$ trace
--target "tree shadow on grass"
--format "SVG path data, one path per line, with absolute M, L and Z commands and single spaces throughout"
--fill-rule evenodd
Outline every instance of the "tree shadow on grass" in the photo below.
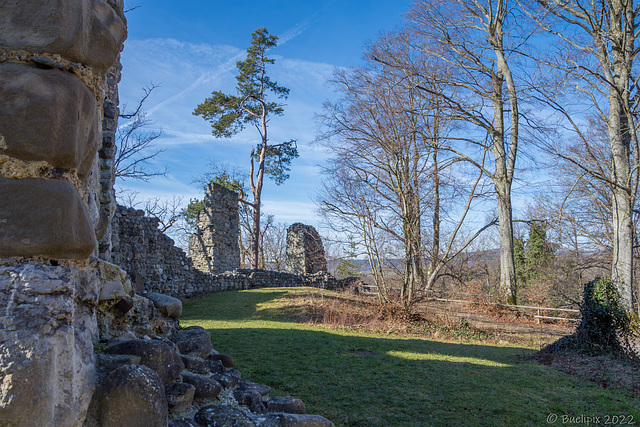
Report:
M 341 425 L 365 426 L 492 425 L 546 425 L 549 414 L 578 416 L 633 415 L 635 421 L 640 420 L 640 401 L 621 389 L 604 389 L 537 364 L 520 360 L 517 356 L 523 349 L 473 344 L 459 344 L 425 340 L 335 333 L 319 330 L 284 329 L 289 325 L 283 324 L 283 329 L 251 328 L 211 329 L 214 348 L 234 356 L 238 368 L 245 378 L 273 386 L 275 394 L 291 394 L 304 400 L 310 413 L 318 413 Z

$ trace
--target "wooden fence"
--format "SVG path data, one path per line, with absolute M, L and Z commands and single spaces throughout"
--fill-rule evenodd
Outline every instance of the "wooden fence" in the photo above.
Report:
M 576 322 L 580 322 L 580 310 L 560 308 L 532 306 L 477 301 L 461 299 L 442 298 L 436 297 L 430 297 L 426 301 L 434 301 L 476 305 L 487 305 L 496 306 L 518 310 L 531 311 L 535 313 L 533 316 L 539 324 L 541 319 L 546 320 L 552 320 Z M 429 290 L 428 292 L 436 294 L 441 294 L 460 295 L 481 297 L 486 300 L 490 298 L 495 298 L 495 296 L 490 295 L 436 291 Z M 365 284 L 360 286 L 360 293 L 367 296 L 373 296 L 377 295 L 377 288 L 373 285 L 367 285 Z M 567 316 L 562 317 L 545 315 L 548 313 L 557 313 L 561 314 L 566 312 Z M 569 317 L 573 313 L 578 315 L 574 317 Z

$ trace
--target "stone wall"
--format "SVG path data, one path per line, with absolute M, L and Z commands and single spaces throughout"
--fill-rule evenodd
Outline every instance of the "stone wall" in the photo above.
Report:
M 105 74 L 115 63 L 127 33 L 122 0 L 44 0 L 0 2 L 0 158 L 0 350 L 0 425 L 50 425 L 79 426 L 84 423 L 95 385 L 93 342 L 98 338 L 96 312 L 103 283 L 99 263 L 93 256 L 97 255 L 97 241 L 105 231 L 109 218 L 100 215 L 100 168 L 97 154 L 101 141 L 102 110 L 105 93 Z
M 204 199 L 204 209 L 199 215 L 198 232 L 189 237 L 189 256 L 193 261 L 195 267 L 202 271 L 210 273 L 218 273 L 239 268 L 240 264 L 239 238 L 240 234 L 238 204 L 238 194 L 218 184 L 209 183 Z
M 293 223 L 287 230 L 286 250 L 285 271 L 294 274 L 311 274 L 326 271 L 327 265 L 323 245 L 320 237 L 314 227 L 300 223 Z
M 99 257 L 110 262 L 111 238 L 110 222 L 115 212 L 116 205 L 114 185 L 115 181 L 115 166 L 117 121 L 119 112 L 118 107 L 119 102 L 118 95 L 118 83 L 121 77 L 121 66 L 119 62 L 108 70 L 105 81 L 105 97 L 102 107 L 102 144 L 98 153 L 99 161 L 100 194 L 98 199 L 100 219 L 98 225 Z
M 182 299 L 189 299 L 224 290 L 247 289 L 257 287 L 283 287 L 310 286 L 333 289 L 343 287 L 346 282 L 338 280 L 325 272 L 301 275 L 261 270 L 238 269 L 216 274 L 206 273 L 195 267 L 191 260 L 182 249 L 175 246 L 173 240 L 159 230 L 157 219 L 145 217 L 144 211 L 118 206 L 112 225 L 113 230 L 111 260 L 129 273 L 137 292 L 158 292 Z

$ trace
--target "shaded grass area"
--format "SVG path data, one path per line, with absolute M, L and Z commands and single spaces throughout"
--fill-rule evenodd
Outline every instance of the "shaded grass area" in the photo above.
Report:
M 628 391 L 616 388 L 603 389 L 597 385 L 518 357 L 533 350 L 522 347 L 439 341 L 395 334 L 372 333 L 315 326 L 295 322 L 301 316 L 300 307 L 293 305 L 291 296 L 320 291 L 303 288 L 289 289 L 278 288 L 217 293 L 185 304 L 181 323 L 186 326 L 199 324 L 211 331 L 214 349 L 233 356 L 244 378 L 272 386 L 274 395 L 292 395 L 304 400 L 309 413 L 322 414 L 338 425 L 357 426 L 482 425 L 546 425 L 549 414 L 581 416 L 632 415 L 636 422 L 640 421 L 640 400 Z

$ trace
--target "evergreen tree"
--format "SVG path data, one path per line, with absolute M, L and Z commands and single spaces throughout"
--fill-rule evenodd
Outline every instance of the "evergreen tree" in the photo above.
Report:
M 213 136 L 217 138 L 228 138 L 241 131 L 248 125 L 254 125 L 260 135 L 260 141 L 250 155 L 250 166 L 249 183 L 253 196 L 252 202 L 246 200 L 243 196 L 241 201 L 253 209 L 252 249 L 252 268 L 258 268 L 259 258 L 261 196 L 265 172 L 278 186 L 289 178 L 288 173 L 292 159 L 298 157 L 296 141 L 291 140 L 277 144 L 271 144 L 268 139 L 267 128 L 269 117 L 283 115 L 283 105 L 267 99 L 269 93 L 279 99 L 286 99 L 290 90 L 279 85 L 267 75 L 266 67 L 276 61 L 266 56 L 266 52 L 277 46 L 277 37 L 270 34 L 266 28 L 259 28 L 253 32 L 246 59 L 235 64 L 238 69 L 236 95 L 229 95 L 217 90 L 195 109 L 193 114 L 201 116 L 211 123 Z M 257 171 L 255 165 L 257 161 Z

